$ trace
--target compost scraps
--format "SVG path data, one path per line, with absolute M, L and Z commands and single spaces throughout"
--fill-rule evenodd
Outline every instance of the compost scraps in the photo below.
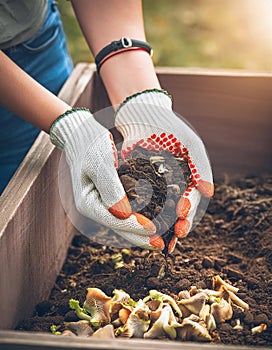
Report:
M 231 319 L 233 315 L 233 309 L 239 309 L 241 313 L 249 309 L 249 305 L 236 295 L 239 289 L 223 280 L 217 274 L 212 280 L 212 289 L 200 289 L 193 285 L 189 290 L 182 290 L 176 295 L 170 295 L 151 289 L 146 297 L 137 301 L 133 300 L 128 293 L 122 290 L 115 289 L 112 297 L 107 296 L 100 288 L 87 288 L 87 296 L 81 308 L 78 300 L 71 299 L 69 303 L 71 308 L 75 310 L 77 317 L 85 321 L 68 322 L 64 324 L 65 329 L 57 334 L 64 335 L 95 336 L 99 334 L 100 338 L 105 332 L 105 337 L 132 337 L 150 339 L 179 339 L 185 341 L 218 341 L 219 335 L 216 329 L 218 324 Z M 252 332 L 261 332 L 266 329 L 267 324 L 262 324 L 258 327 L 252 328 Z M 237 320 L 234 329 L 241 329 L 242 325 Z M 50 328 L 56 334 L 57 327 Z M 112 326 L 104 329 L 107 324 Z

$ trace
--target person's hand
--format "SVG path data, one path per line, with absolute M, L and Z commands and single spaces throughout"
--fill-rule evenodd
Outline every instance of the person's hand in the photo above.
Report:
M 145 217 L 139 214 L 131 212 L 131 207 L 117 173 L 116 168 L 118 164 L 117 153 L 111 133 L 94 119 L 91 113 L 86 109 L 73 109 L 68 111 L 63 115 L 56 119 L 50 129 L 50 138 L 52 143 L 65 152 L 66 159 L 70 169 L 75 203 L 77 210 L 83 215 L 95 221 L 112 229 L 134 245 L 149 249 L 162 249 L 163 239 L 155 234 L 156 228 L 154 224 Z
M 189 185 L 177 204 L 176 209 L 178 220 L 174 227 L 175 236 L 170 241 L 168 245 L 168 252 L 173 252 L 178 238 L 185 237 L 191 229 L 194 217 L 201 198 L 201 194 L 207 197 L 212 197 L 214 190 L 213 179 L 210 165 L 203 142 L 190 126 L 175 114 L 172 109 L 172 102 L 171 98 L 165 91 L 154 89 L 152 90 L 147 90 L 129 97 L 121 104 L 116 113 L 115 125 L 124 138 L 121 155 L 124 158 L 128 157 L 136 145 L 148 150 L 157 151 L 163 150 L 169 152 L 174 156 L 187 160 L 191 171 L 192 185 Z

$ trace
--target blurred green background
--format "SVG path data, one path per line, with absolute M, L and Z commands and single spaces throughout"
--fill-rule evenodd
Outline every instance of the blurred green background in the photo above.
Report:
M 147 39 L 152 44 L 154 51 L 153 59 L 156 66 L 200 67 L 242 69 L 253 71 L 272 71 L 272 0 L 143 0 L 144 17 Z M 75 63 L 80 61 L 93 62 L 93 58 L 86 44 L 77 22 L 70 2 L 65 0 L 58 0 L 58 6 L 61 13 L 67 37 L 70 52 Z

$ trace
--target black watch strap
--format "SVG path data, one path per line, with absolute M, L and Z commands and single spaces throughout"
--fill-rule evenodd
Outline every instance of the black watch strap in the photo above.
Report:
M 95 58 L 95 62 L 97 67 L 98 72 L 99 71 L 101 63 L 105 57 L 106 57 L 111 53 L 119 50 L 126 49 L 132 47 L 136 47 L 145 49 L 151 56 L 152 52 L 152 49 L 149 43 L 142 41 L 134 39 L 124 37 L 119 40 L 115 41 L 113 41 L 108 45 L 103 48 L 96 56 Z

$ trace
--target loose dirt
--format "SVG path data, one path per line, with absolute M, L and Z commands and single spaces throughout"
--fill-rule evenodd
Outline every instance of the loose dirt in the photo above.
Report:
M 226 174 L 224 178 L 215 182 L 215 196 L 211 199 L 208 209 L 201 222 L 186 238 L 179 240 L 173 254 L 166 255 L 137 248 L 125 249 L 102 246 L 79 234 L 75 236 L 68 251 L 67 258 L 52 290 L 50 298 L 37 305 L 33 317 L 22 321 L 16 329 L 27 331 L 42 331 L 49 332 L 52 324 L 63 326 L 64 321 L 78 321 L 74 313 L 69 307 L 69 298 L 78 299 L 82 305 L 86 295 L 86 288 L 95 286 L 111 296 L 114 289 L 124 289 L 135 300 L 145 297 L 151 288 L 168 294 L 177 293 L 194 285 L 200 288 L 211 288 L 211 277 L 218 274 L 223 278 L 239 288 L 238 296 L 249 304 L 249 310 L 244 312 L 236 310 L 232 319 L 217 326 L 220 342 L 226 344 L 267 346 L 272 345 L 272 236 L 271 228 L 272 216 L 272 176 L 244 177 L 240 179 L 229 178 Z M 267 324 L 267 330 L 259 334 L 252 335 L 251 328 L 262 323 Z M 238 318 L 241 323 L 243 330 L 233 329 Z

